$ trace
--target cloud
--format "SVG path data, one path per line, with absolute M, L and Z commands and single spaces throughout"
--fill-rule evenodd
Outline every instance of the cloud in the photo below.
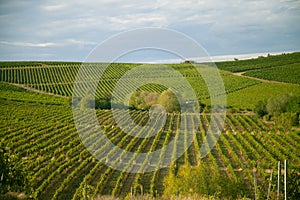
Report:
M 57 4 L 55 5 L 45 5 L 41 6 L 43 10 L 50 11 L 55 11 L 62 10 L 68 6 L 65 4 Z
M 90 45 L 95 46 L 99 43 L 88 41 L 79 40 L 72 38 L 68 39 L 65 41 L 70 44 L 83 45 L 85 45 L 92 46 Z
M 24 47 L 44 47 L 57 46 L 57 44 L 50 42 L 43 43 L 39 43 L 23 42 L 12 42 L 4 41 L 0 41 L 0 44 L 3 45 L 21 46 Z
M 166 27 L 168 23 L 166 18 L 162 15 L 154 15 L 150 13 L 151 14 L 133 14 L 125 15 L 121 17 L 109 17 L 108 20 L 110 22 L 108 28 L 112 30 L 115 30 L 120 31 L 128 29 L 128 27 L 134 28 L 143 27 Z
M 242 0 L 238 1 L 234 0 L 223 1 L 219 0 L 129 0 L 71 0 L 62 2 L 57 0 L 33 1 L 20 1 L 13 0 L 9 1 L 0 1 L 0 22 L 1 28 L 0 37 L 2 52 L 11 52 L 12 56 L 20 54 L 20 46 L 35 47 L 35 55 L 41 55 L 40 48 L 52 52 L 42 52 L 45 54 L 50 53 L 59 56 L 73 56 L 77 58 L 89 53 L 91 47 L 115 34 L 137 28 L 152 27 L 159 27 L 172 29 L 184 33 L 198 42 L 212 55 L 283 51 L 289 51 L 299 49 L 300 42 L 299 38 L 300 32 L 300 27 L 295 25 L 300 21 L 300 4 L 298 0 L 254 0 L 250 1 Z M 58 52 L 56 48 L 63 48 Z

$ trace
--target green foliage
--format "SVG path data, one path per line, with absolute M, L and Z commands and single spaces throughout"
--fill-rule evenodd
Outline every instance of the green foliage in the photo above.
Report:
M 174 94 L 172 90 L 168 89 L 161 94 L 158 99 L 158 104 L 159 104 L 164 107 L 165 110 L 170 113 L 173 112 L 180 112 L 180 105 L 176 95 Z
M 149 109 L 152 105 L 157 104 L 158 99 L 159 95 L 157 92 L 141 91 L 135 91 L 131 96 L 129 102 L 129 107 L 133 109 L 136 109 L 145 110 Z
M 13 154 L 10 148 L 6 147 L 2 141 L 0 141 L 0 194 L 4 194 L 11 191 L 17 192 L 15 191 L 28 191 L 29 187 L 29 180 L 27 174 L 27 172 L 25 171 L 20 159 L 17 154 Z

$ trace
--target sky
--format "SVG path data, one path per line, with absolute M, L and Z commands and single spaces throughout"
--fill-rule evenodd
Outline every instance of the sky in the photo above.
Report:
M 293 52 L 300 50 L 300 0 L 294 0 L 186 0 L 68 0 L 64 1 L 48 0 L 41 1 L 37 0 L 0 0 L 0 60 L 41 60 L 84 61 L 95 48 L 104 41 L 124 32 L 149 27 L 162 28 L 179 32 L 194 40 L 203 47 L 209 56 L 223 60 L 239 57 L 244 58 L 269 53 Z M 174 55 L 164 53 L 144 51 L 130 55 L 120 61 L 139 62 L 161 62 L 176 61 Z

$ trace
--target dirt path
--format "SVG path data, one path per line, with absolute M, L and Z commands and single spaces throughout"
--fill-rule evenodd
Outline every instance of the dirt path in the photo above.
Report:
M 53 96 L 67 99 L 68 97 L 60 95 L 47 92 L 33 88 L 26 86 L 28 85 L 13 83 L 8 83 L 15 86 L 20 87 L 26 90 L 42 94 L 45 94 Z

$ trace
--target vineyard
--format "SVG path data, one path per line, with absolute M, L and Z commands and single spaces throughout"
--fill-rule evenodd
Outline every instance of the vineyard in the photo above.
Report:
M 294 64 L 290 65 L 284 66 L 279 66 L 277 67 L 264 69 L 251 71 L 245 73 L 244 75 L 249 76 L 255 77 L 267 80 L 273 80 L 283 82 L 300 84 L 300 79 L 299 81 L 300 73 L 300 64 Z
M 129 122 L 120 110 L 96 110 L 96 116 L 100 127 L 113 144 L 127 151 L 139 153 L 144 152 L 150 152 L 160 149 L 172 140 L 176 142 L 184 137 L 182 144 L 188 150 L 175 161 L 161 169 L 144 173 L 130 173 L 113 169 L 94 158 L 84 146 L 75 127 L 70 99 L 73 93 L 73 86 L 81 63 L 45 62 L 12 63 L 8 62 L 0 64 L 0 138 L 2 142 L 20 156 L 24 168 L 29 173 L 31 188 L 30 196 L 37 199 L 84 199 L 84 193 L 88 193 L 89 198 L 101 195 L 110 195 L 116 197 L 125 197 L 129 195 L 149 194 L 153 196 L 161 196 L 164 192 L 164 180 L 167 175 L 174 173 L 178 167 L 185 165 L 196 166 L 201 164 L 211 166 L 217 169 L 220 176 L 235 181 L 236 185 L 234 192 L 230 191 L 225 196 L 235 195 L 241 197 L 254 198 L 253 172 L 256 173 L 258 189 L 262 198 L 266 198 L 271 170 L 274 170 L 271 191 L 271 197 L 276 198 L 276 177 L 277 161 L 289 160 L 291 170 L 300 171 L 300 140 L 299 129 L 296 128 L 287 132 L 272 122 L 266 122 L 251 112 L 244 113 L 238 112 L 228 112 L 217 144 L 205 158 L 199 158 L 199 151 L 205 139 L 212 116 L 209 112 L 203 112 L 199 115 L 191 114 L 168 113 L 163 127 L 155 136 L 142 138 L 130 136 L 121 130 L 114 118 L 114 114 L 124 119 L 124 123 Z M 253 107 L 257 101 L 282 93 L 300 94 L 300 85 L 296 84 L 265 83 L 243 77 L 236 76 L 229 72 L 220 70 L 220 74 L 224 82 L 229 107 L 240 109 L 248 109 Z M 96 90 L 96 97 L 103 98 L 111 94 L 118 80 L 129 70 L 133 69 L 138 64 L 130 64 L 114 63 L 107 68 L 103 74 Z M 175 69 L 194 87 L 198 99 L 209 105 L 209 94 L 202 76 L 189 64 L 169 64 Z M 134 122 L 140 125 L 149 123 L 149 112 L 145 110 L 131 110 L 130 115 Z M 161 151 L 160 157 L 149 157 L 149 163 L 159 163 L 171 157 L 177 157 L 179 150 L 175 144 L 171 152 Z M 270 64 L 290 64 L 299 58 L 298 54 L 292 54 L 293 60 L 288 62 L 280 57 L 270 57 Z M 144 85 L 144 90 L 160 92 L 166 88 L 156 84 Z M 250 60 L 247 69 L 256 69 L 262 65 L 261 60 Z M 187 147 L 187 137 L 184 132 L 192 130 L 194 137 L 192 144 Z M 107 154 L 116 160 L 122 159 L 114 147 Z M 232 71 L 228 63 L 221 63 L 218 67 Z M 97 70 L 96 63 L 90 63 L 91 75 Z M 134 167 L 143 169 L 147 163 L 136 163 Z M 274 70 L 274 77 L 278 77 L 281 68 Z M 184 122 L 183 132 L 179 132 L 180 121 Z M 290 72 L 295 67 L 300 66 L 296 64 L 289 67 Z M 244 61 L 233 61 L 232 68 L 238 63 Z M 205 70 L 205 65 L 200 64 L 196 66 Z M 272 78 L 272 80 L 285 81 L 284 77 L 280 79 Z M 128 171 L 133 166 L 126 164 Z M 158 74 L 152 78 L 161 78 Z M 100 77 L 88 77 L 92 80 Z M 272 70 L 272 67 L 261 70 Z M 167 77 L 174 80 L 178 77 Z M 246 70 L 244 68 L 233 71 Z M 196 122 L 198 128 L 194 129 Z M 220 123 L 217 119 L 216 124 Z
M 78 137 L 73 121 L 71 109 L 63 105 L 49 105 L 38 102 L 27 102 L 9 101 L 1 99 L 1 137 L 3 141 L 7 141 L 8 145 L 21 156 L 27 170 L 32 173 L 33 196 L 39 199 L 78 199 L 83 198 L 82 193 L 83 188 L 86 182 L 92 189 L 92 195 L 103 194 L 118 196 L 126 196 L 133 188 L 136 193 L 140 193 L 140 185 L 142 185 L 144 193 L 161 195 L 163 191 L 163 177 L 172 172 L 172 165 L 154 172 L 141 174 L 132 174 L 118 171 L 108 167 L 94 159 L 85 148 Z M 201 162 L 213 164 L 219 168 L 222 175 L 232 177 L 238 180 L 243 180 L 244 189 L 240 193 L 252 197 L 253 183 L 252 171 L 256 166 L 260 184 L 267 188 L 265 181 L 270 175 L 268 171 L 276 168 L 277 160 L 289 159 L 292 168 L 300 168 L 299 146 L 300 138 L 299 134 L 292 132 L 287 134 L 271 126 L 267 126 L 263 121 L 251 115 L 232 114 L 227 116 L 225 126 L 217 145 L 208 156 L 201 160 L 197 153 L 205 135 L 206 129 L 211 116 L 205 114 L 200 116 L 200 125 L 199 130 L 195 130 L 195 140 L 185 153 L 177 160 L 177 165 L 189 164 L 196 165 Z M 164 129 L 155 136 L 144 139 L 130 139 L 116 126 L 111 112 L 106 110 L 98 110 L 97 116 L 102 128 L 111 141 L 124 149 L 136 152 L 145 152 L 160 148 L 174 137 L 176 141 L 176 134 L 179 118 L 184 117 L 186 121 L 193 122 L 193 116 L 181 116 L 177 114 L 169 114 Z M 138 124 L 145 120 L 145 111 L 135 111 L 132 115 Z M 161 155 L 162 160 L 165 156 L 175 156 L 173 155 Z M 175 149 L 172 154 L 177 154 Z

